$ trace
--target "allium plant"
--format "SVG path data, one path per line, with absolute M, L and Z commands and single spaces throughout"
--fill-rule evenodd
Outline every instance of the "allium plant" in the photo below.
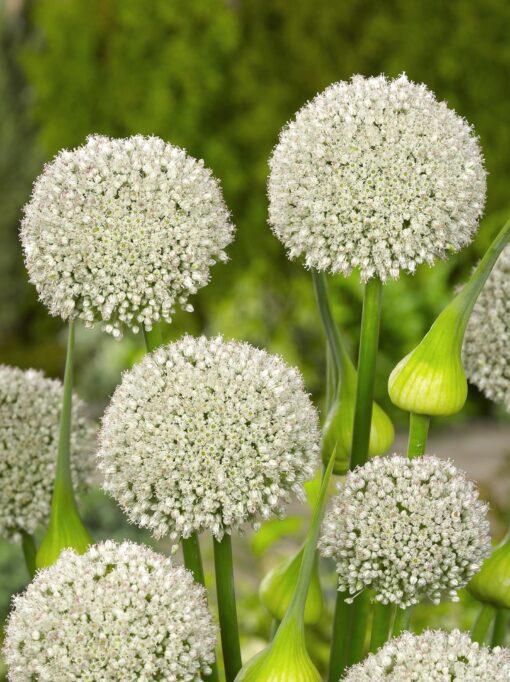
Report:
M 510 535 L 492 551 L 485 506 L 471 481 L 448 461 L 425 455 L 430 418 L 458 413 L 467 398 L 467 375 L 487 396 L 508 406 L 508 249 L 510 220 L 501 230 L 470 277 L 430 327 L 422 341 L 395 367 L 387 382 L 390 400 L 410 415 L 407 455 L 386 456 L 395 435 L 390 418 L 374 400 L 383 285 L 400 274 L 455 253 L 472 241 L 484 208 L 486 176 L 479 142 L 471 126 L 424 87 L 401 77 L 356 78 L 332 85 L 303 107 L 284 129 L 270 161 L 269 222 L 291 258 L 300 257 L 311 274 L 326 339 L 326 397 L 321 436 L 318 416 L 300 373 L 278 357 L 239 341 L 186 336 L 165 346 L 160 322 L 170 322 L 173 311 L 208 281 L 210 265 L 221 259 L 234 231 L 217 182 L 201 162 L 158 138 L 137 136 L 122 141 L 93 136 L 78 150 L 61 152 L 40 176 L 25 212 L 21 234 L 29 275 L 49 311 L 69 322 L 68 347 L 60 413 L 49 384 L 18 412 L 16 400 L 0 396 L 0 414 L 5 422 L 3 472 L 8 494 L 24 511 L 4 509 L 5 534 L 32 532 L 25 511 L 53 488 L 48 527 L 37 553 L 39 572 L 25 594 L 17 597 L 8 623 L 5 648 L 10 680 L 172 681 L 281 682 L 318 682 L 324 678 L 306 647 L 305 626 L 320 619 L 326 600 L 318 573 L 323 557 L 335 559 L 337 584 L 327 681 L 505 680 L 510 678 L 510 652 L 504 648 L 510 600 Z M 80 321 L 121 337 L 124 330 L 143 331 L 147 356 L 124 375 L 104 415 L 98 454 L 104 485 L 134 524 L 181 545 L 186 571 L 145 547 L 110 542 L 94 545 L 77 512 L 71 476 L 72 464 L 87 440 L 72 389 L 75 324 Z M 232 534 L 284 514 L 292 498 L 315 473 L 322 458 L 322 479 L 308 533 L 299 551 L 265 576 L 258 594 L 274 620 L 268 644 L 254 658 L 242 661 L 236 606 Z M 412 607 L 420 602 L 453 599 L 464 585 L 481 604 L 470 635 L 429 631 L 414 636 Z M 364 288 L 358 357 L 351 358 L 333 315 L 326 277 L 356 271 Z M 207 609 L 201 533 L 212 535 L 222 665 L 215 665 L 214 625 Z M 20 464 L 41 473 L 43 455 L 46 474 L 29 500 L 26 480 L 13 478 Z M 21 453 L 10 449 L 15 425 L 29 440 Z M 340 477 L 319 537 L 333 473 Z M 7 389 L 13 385 L 17 370 L 8 369 Z
M 67 319 L 81 319 L 88 327 L 98 321 L 106 331 L 119 338 L 126 326 L 137 332 L 142 327 L 149 329 L 160 319 L 170 322 L 177 304 L 192 311 L 188 298 L 208 282 L 210 266 L 216 261 L 226 259 L 224 248 L 232 241 L 233 229 L 219 184 L 202 162 L 192 158 L 183 150 L 154 137 L 135 136 L 127 139 L 113 139 L 96 135 L 88 138 L 85 145 L 74 150 L 63 150 L 46 167 L 35 183 L 31 200 L 25 208 L 21 237 L 29 276 L 51 314 Z
M 494 682 L 506 682 L 510 677 L 510 650 L 498 648 L 491 649 L 472 642 L 468 634 L 455 630 L 450 633 L 429 630 L 418 636 L 407 632 L 388 643 L 376 654 L 372 654 L 362 663 L 350 669 L 345 677 L 345 682 L 410 682 L 414 681 L 419 682 L 480 682 L 484 680 Z
M 92 547 L 84 556 L 65 550 L 54 565 L 39 572 L 25 593 L 15 598 L 6 633 L 5 652 L 11 682 L 39 680 L 70 682 L 77 680 L 120 682 L 151 682 L 155 680 L 200 680 L 202 674 L 210 672 L 210 666 L 214 659 L 215 628 L 207 606 L 204 588 L 194 583 L 191 573 L 147 547 L 127 542 L 118 545 L 110 540 Z
M 59 435 L 59 422 L 62 398 L 62 383 L 58 380 L 45 377 L 41 372 L 0 365 L 0 495 L 2 502 L 0 506 L 0 536 L 11 541 L 20 541 L 23 535 L 32 535 L 39 526 L 48 522 L 52 496 L 56 446 Z M 71 462 L 71 469 L 77 488 L 83 490 L 92 485 L 94 476 L 94 452 L 96 445 L 96 428 L 87 413 L 86 405 L 75 396 L 73 407 L 73 424 L 71 439 L 73 454 Z

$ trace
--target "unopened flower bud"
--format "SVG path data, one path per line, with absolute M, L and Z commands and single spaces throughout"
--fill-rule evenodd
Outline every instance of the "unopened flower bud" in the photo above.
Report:
M 275 620 L 281 621 L 289 606 L 296 587 L 303 554 L 303 547 L 295 555 L 276 566 L 264 578 L 259 589 L 259 598 Z M 323 597 L 320 583 L 318 565 L 318 558 L 316 555 L 313 567 L 313 571 L 304 611 L 304 624 L 312 624 L 318 622 L 321 616 L 323 608 Z
M 306 649 L 304 635 L 304 629 L 297 619 L 293 618 L 280 627 L 274 640 L 256 656 L 245 665 L 236 677 L 235 682 L 286 682 L 290 680 L 294 682 L 321 682 L 322 678 L 312 661 Z
M 388 387 L 390 397 L 394 404 L 404 410 L 418 414 L 447 416 L 458 412 L 464 405 L 467 395 L 467 380 L 463 367 L 461 354 L 464 336 L 469 319 L 475 303 L 493 267 L 510 236 L 510 221 L 508 221 L 493 242 L 468 282 L 448 306 L 443 310 L 419 345 L 396 366 L 390 376 Z
M 475 598 L 481 602 L 493 605 L 499 608 L 510 608 L 510 532 L 503 541 L 496 547 L 491 555 L 483 564 L 481 569 L 471 580 L 467 587 L 469 591 Z

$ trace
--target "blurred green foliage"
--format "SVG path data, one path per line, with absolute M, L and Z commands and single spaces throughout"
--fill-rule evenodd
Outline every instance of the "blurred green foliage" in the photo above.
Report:
M 158 135 L 203 158 L 221 180 L 239 232 L 230 250 L 231 263 L 213 268 L 211 284 L 196 296 L 194 315 L 178 314 L 166 338 L 202 331 L 246 339 L 279 352 L 303 369 L 308 385 L 318 399 L 323 395 L 323 340 L 309 276 L 299 263 L 290 263 L 268 227 L 266 194 L 267 160 L 281 127 L 306 100 L 335 80 L 350 78 L 353 73 L 397 75 L 404 70 L 414 81 L 423 81 L 472 123 L 480 136 L 489 172 L 487 214 L 474 245 L 455 258 L 432 269 L 423 266 L 414 277 L 403 277 L 385 288 L 377 398 L 398 418 L 386 399 L 385 381 L 393 365 L 416 343 L 451 294 L 452 288 L 461 282 L 502 223 L 510 206 L 507 188 L 510 166 L 510 99 L 507 95 L 510 69 L 510 4 L 505 0 L 350 0 L 344 3 L 327 0 L 38 0 L 31 2 L 0 1 L 0 362 L 39 367 L 54 375 L 63 371 L 62 323 L 49 318 L 27 281 L 17 237 L 21 206 L 28 200 L 31 182 L 46 161 L 61 148 L 78 146 L 90 132 L 121 136 L 137 133 Z M 120 345 L 96 331 L 81 330 L 78 339 L 78 384 L 99 414 L 120 373 L 141 354 L 141 341 L 130 336 Z M 357 345 L 362 291 L 356 277 L 332 282 L 334 312 L 353 352 Z M 100 496 L 87 503 L 87 516 L 98 537 L 136 533 L 123 525 L 117 510 Z M 254 589 L 240 581 L 243 628 L 251 642 L 264 637 L 270 621 L 259 610 L 253 611 Z M 1 602 L 5 612 L 7 596 L 25 580 L 7 571 L 21 557 L 15 547 L 0 546 Z M 277 524 L 255 537 L 260 575 L 265 568 L 265 548 L 280 536 Z M 329 614 L 311 635 L 318 660 L 326 659 Z M 474 394 L 465 414 L 489 413 L 494 408 Z M 437 618 L 466 618 L 447 609 Z M 297 530 L 296 519 L 290 519 L 291 530 Z M 253 570 L 252 557 L 245 564 Z

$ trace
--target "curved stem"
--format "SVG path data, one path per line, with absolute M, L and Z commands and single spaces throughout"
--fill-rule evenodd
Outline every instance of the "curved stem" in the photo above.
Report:
M 312 276 L 317 303 L 327 340 L 332 356 L 333 363 L 335 368 L 336 384 L 341 380 L 344 372 L 345 363 L 352 363 L 343 344 L 337 327 L 333 318 L 328 295 L 326 278 L 325 274 L 312 269 Z
M 414 413 L 410 413 L 410 422 L 407 455 L 409 459 L 424 455 L 426 448 L 430 419 L 429 415 L 423 415 Z
M 231 535 L 225 534 L 220 542 L 213 537 L 214 547 L 214 555 L 217 591 L 218 606 L 222 646 L 226 678 L 227 682 L 233 682 L 242 665 L 239 638 L 233 570 Z
M 508 609 L 497 608 L 492 636 L 491 645 L 493 647 L 500 646 L 504 646 L 506 638 L 508 622 L 510 613 Z
M 37 552 L 34 537 L 30 534 L 24 530 L 21 530 L 22 542 L 22 548 L 25 561 L 28 572 L 31 578 L 33 578 L 35 574 L 36 570 L 36 554 Z
M 269 637 L 269 641 L 272 641 L 277 632 L 281 622 L 276 619 L 272 619 Z
M 374 394 L 375 372 L 378 347 L 381 307 L 382 282 L 377 278 L 373 278 L 365 285 L 358 366 L 358 372 L 351 458 L 351 469 L 364 464 L 368 458 L 368 451 Z
M 484 643 L 490 626 L 496 614 L 496 608 L 489 605 L 482 605 L 471 631 L 471 638 L 473 642 L 477 642 L 480 644 Z
M 373 607 L 373 616 L 370 646 L 370 652 L 375 652 L 386 643 L 391 635 L 392 630 L 395 617 L 395 605 L 387 605 L 379 603 L 375 603 Z

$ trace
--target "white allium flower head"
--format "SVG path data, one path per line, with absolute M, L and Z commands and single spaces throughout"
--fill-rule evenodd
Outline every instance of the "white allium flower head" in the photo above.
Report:
M 32 534 L 38 525 L 48 522 L 56 466 L 63 387 L 61 381 L 47 378 L 39 371 L 21 369 L 0 364 L 0 499 L 0 536 L 12 541 L 18 541 L 22 530 Z M 95 467 L 94 457 L 96 429 L 92 421 L 86 416 L 86 405 L 73 395 L 71 442 L 71 473 L 79 490 L 92 484 Z
M 507 682 L 510 678 L 510 650 L 496 646 L 493 650 L 472 641 L 468 634 L 455 630 L 449 633 L 429 630 L 418 636 L 407 632 L 387 643 L 376 654 L 371 654 L 361 663 L 353 667 L 347 672 L 344 682 L 492 682 Z
M 507 246 L 500 256 L 484 287 L 477 300 L 467 328 L 464 340 L 463 353 L 464 366 L 469 380 L 478 387 L 487 398 L 503 405 L 510 413 L 510 246 Z
M 480 501 L 476 487 L 451 462 L 428 456 L 412 459 L 397 455 L 377 457 L 348 474 L 325 517 L 319 546 L 323 556 L 335 558 L 339 589 L 355 596 L 366 587 L 373 590 L 377 601 L 396 604 L 403 608 L 428 598 L 437 604 L 444 596 L 457 601 L 457 593 L 480 568 L 483 561 L 491 552 L 491 546 L 486 504 Z
M 159 348 L 125 374 L 104 416 L 98 458 L 105 480 L 105 489 L 117 500 L 132 522 L 151 531 L 158 538 L 168 534 L 174 540 L 208 528 L 218 539 L 247 522 L 257 524 L 258 520 L 282 513 L 291 493 L 302 494 L 302 483 L 311 476 L 317 463 L 320 437 L 317 413 L 304 389 L 302 377 L 297 370 L 289 367 L 279 358 L 245 343 L 214 338 L 184 336 L 180 341 Z
M 21 235 L 29 277 L 51 314 L 67 319 L 79 318 L 89 326 L 100 321 L 104 330 L 120 338 L 124 326 L 137 331 L 143 325 L 148 329 L 161 318 L 170 322 L 177 303 L 188 310 L 193 310 L 187 298 L 208 283 L 210 267 L 218 260 L 226 260 L 224 249 L 233 239 L 233 229 L 219 184 L 203 163 L 192 158 L 183 150 L 154 137 L 135 136 L 125 139 L 113 139 L 96 135 L 88 138 L 86 144 L 72 151 L 63 150 L 46 167 L 35 183 L 31 200 L 25 209 Z
M 199 681 L 209 670 L 214 658 L 215 630 L 207 605 L 204 588 L 194 582 L 191 573 L 145 546 L 127 542 L 120 544 L 108 541 L 91 547 L 83 556 L 71 550 L 64 551 L 54 565 L 39 572 L 24 594 L 15 597 L 13 610 L 8 621 L 4 650 L 10 682 L 22 682 L 36 680 L 57 682 L 108 682 Z
M 347 275 L 358 267 L 363 282 L 375 276 L 384 281 L 398 276 L 401 270 L 412 272 L 422 262 L 433 263 L 435 259 L 462 248 L 471 241 L 484 207 L 486 184 L 484 164 L 478 141 L 471 126 L 443 102 L 438 102 L 427 86 L 414 84 L 403 75 L 391 81 L 383 76 L 367 78 L 356 76 L 349 81 L 334 83 L 304 106 L 284 129 L 270 161 L 269 194 L 269 219 L 276 235 L 286 247 L 291 258 L 304 256 L 306 267 Z

